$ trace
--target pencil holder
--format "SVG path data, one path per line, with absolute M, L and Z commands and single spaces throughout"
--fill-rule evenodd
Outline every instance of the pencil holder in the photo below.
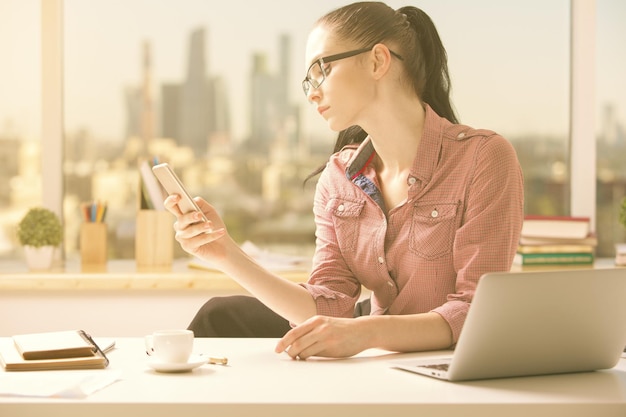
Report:
M 171 267 L 173 259 L 173 246 L 174 242 L 173 217 L 168 211 L 142 209 L 138 211 L 136 222 L 135 254 L 136 262 L 138 267 Z
M 93 266 L 105 266 L 107 259 L 107 227 L 106 223 L 98 222 L 85 222 L 81 224 L 80 231 L 80 244 L 81 263 L 84 267 L 86 265 Z

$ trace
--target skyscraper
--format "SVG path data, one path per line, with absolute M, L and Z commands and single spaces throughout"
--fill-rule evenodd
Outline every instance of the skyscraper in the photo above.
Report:
M 164 83 L 161 87 L 161 135 L 165 138 L 178 138 L 180 131 L 180 109 L 181 87 L 180 83 Z
M 145 41 L 143 45 L 143 73 L 141 93 L 141 113 L 140 130 L 141 138 L 146 142 L 147 142 L 155 137 L 155 128 L 156 124 L 155 115 L 155 105 L 152 87 L 152 65 L 151 50 L 149 42 Z
M 262 53 L 258 53 L 253 56 L 253 62 L 251 74 L 250 109 L 250 133 L 249 144 L 254 151 L 258 151 L 267 152 L 269 144 L 275 135 L 281 118 L 278 99 L 277 77 L 270 73 L 267 63 L 268 58 L 266 54 Z
M 155 131 L 156 125 L 155 100 L 152 89 L 152 83 L 151 50 L 150 43 L 146 41 L 142 46 L 142 67 L 141 86 L 137 87 L 128 87 L 125 91 L 126 110 L 127 116 L 126 137 L 140 137 L 146 143 L 157 135 Z
M 279 56 L 277 72 L 272 73 L 269 68 L 267 55 L 259 53 L 253 56 L 253 67 L 251 72 L 250 113 L 250 122 L 251 130 L 249 143 L 254 150 L 266 151 L 272 146 L 272 142 L 279 138 L 283 141 L 282 146 L 295 146 L 299 133 L 299 108 L 290 102 L 288 89 L 291 79 L 290 65 L 291 61 L 291 38 L 287 35 L 281 35 L 279 39 Z
M 197 157 L 207 152 L 209 129 L 213 122 L 209 109 L 210 103 L 210 94 L 208 82 L 206 75 L 205 48 L 205 29 L 197 29 L 192 32 L 190 41 L 186 79 L 182 83 L 179 112 L 180 131 L 176 141 L 181 145 L 186 145 L 193 149 Z
M 222 143 L 225 137 L 229 137 L 229 113 L 226 106 L 227 102 L 225 89 L 219 78 L 210 78 L 205 56 L 205 30 L 201 28 L 193 31 L 191 35 L 188 58 L 187 75 L 180 89 L 178 122 L 179 126 L 179 131 L 176 137 L 178 144 L 191 147 L 198 157 L 206 155 L 212 138 L 219 138 Z

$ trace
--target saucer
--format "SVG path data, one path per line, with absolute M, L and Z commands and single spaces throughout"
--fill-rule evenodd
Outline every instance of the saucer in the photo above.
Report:
M 191 355 L 187 362 L 181 363 L 174 363 L 162 362 L 154 357 L 150 357 L 148 361 L 148 366 L 149 366 L 158 372 L 167 372 L 171 373 L 180 372 L 185 372 L 190 371 L 207 363 L 210 357 L 206 356 L 196 355 Z

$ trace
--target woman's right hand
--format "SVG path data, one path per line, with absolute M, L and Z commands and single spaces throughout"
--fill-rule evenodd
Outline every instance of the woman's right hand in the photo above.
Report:
M 200 197 L 194 199 L 208 220 L 203 222 L 201 213 L 197 212 L 182 213 L 178 205 L 181 197 L 175 194 L 168 196 L 164 202 L 165 208 L 170 212 L 175 215 L 177 219 L 174 224 L 175 238 L 186 252 L 203 259 L 219 264 L 219 262 L 225 258 L 226 250 L 226 246 L 230 243 L 230 239 L 221 238 L 227 236 L 227 232 L 223 221 L 213 206 Z

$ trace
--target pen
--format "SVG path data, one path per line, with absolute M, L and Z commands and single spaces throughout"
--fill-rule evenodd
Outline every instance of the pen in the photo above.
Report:
M 211 364 L 227 365 L 228 361 L 229 360 L 225 357 L 209 357 L 208 363 Z
M 94 201 L 89 203 L 85 202 L 81 204 L 81 208 L 83 213 L 84 221 L 92 223 L 103 223 L 105 220 L 107 212 L 107 202 Z

